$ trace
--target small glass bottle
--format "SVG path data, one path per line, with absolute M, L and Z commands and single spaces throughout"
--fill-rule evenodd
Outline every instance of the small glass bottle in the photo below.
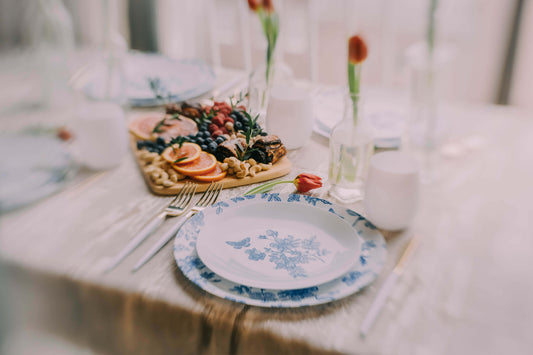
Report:
M 330 196 L 342 203 L 352 203 L 362 200 L 364 196 L 364 180 L 367 169 L 368 162 L 374 151 L 373 138 L 370 130 L 364 119 L 360 95 L 356 95 L 346 94 L 344 101 L 344 113 L 343 118 L 332 130 L 330 137 L 329 151 L 330 149 L 328 182 L 330 186 L 329 191 Z

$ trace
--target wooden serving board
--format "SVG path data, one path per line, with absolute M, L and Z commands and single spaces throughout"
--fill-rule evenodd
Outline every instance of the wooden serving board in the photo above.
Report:
M 249 176 L 240 179 L 233 176 L 228 176 L 219 181 L 224 184 L 223 189 L 253 184 L 273 179 L 286 175 L 291 171 L 292 164 L 288 158 L 285 156 L 278 161 L 268 170 L 259 172 L 253 177 Z M 170 187 L 163 187 L 153 183 L 148 173 L 145 173 L 142 162 L 134 152 L 137 152 L 136 139 L 132 136 L 131 143 L 131 148 L 134 153 L 134 157 L 148 187 L 154 194 L 161 195 L 174 195 L 178 193 L 186 182 L 189 181 L 196 182 L 198 185 L 196 192 L 204 192 L 208 187 L 210 183 L 206 182 L 201 182 L 188 178 L 179 181 L 174 185 Z

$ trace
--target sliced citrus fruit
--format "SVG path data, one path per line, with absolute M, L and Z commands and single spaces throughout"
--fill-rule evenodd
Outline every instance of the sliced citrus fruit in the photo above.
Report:
M 206 174 L 194 176 L 192 176 L 193 179 L 199 181 L 204 182 L 208 182 L 217 181 L 222 179 L 226 176 L 227 172 L 222 170 L 221 166 L 220 168 L 220 163 L 217 162 L 216 166 L 214 170 Z
M 172 165 L 175 170 L 184 175 L 191 176 L 203 175 L 215 170 L 217 163 L 216 157 L 211 154 L 201 151 L 200 156 L 192 162 L 183 164 L 174 164 Z
M 166 148 L 161 154 L 162 158 L 170 163 L 175 163 L 180 165 L 184 164 L 189 163 L 199 158 L 201 151 L 201 147 L 197 144 L 188 142 L 184 142 L 181 147 L 177 143 L 171 146 Z
M 130 132 L 140 139 L 149 140 L 160 136 L 167 141 L 174 137 L 192 135 L 196 134 L 198 132 L 198 128 L 195 122 L 187 117 L 181 116 L 178 119 L 168 115 L 166 116 L 156 113 L 149 115 L 140 117 L 136 119 L 129 124 L 129 128 Z

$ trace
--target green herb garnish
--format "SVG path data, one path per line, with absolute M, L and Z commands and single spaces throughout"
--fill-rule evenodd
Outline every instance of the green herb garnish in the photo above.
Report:
M 176 164 L 184 160 L 188 159 L 188 157 L 182 157 L 180 158 L 175 160 L 174 163 Z
M 243 102 L 248 95 L 248 93 L 247 93 L 243 95 L 243 91 L 239 92 L 239 97 L 237 98 L 235 103 L 233 102 L 235 97 L 234 95 L 230 96 L 230 98 L 229 99 L 232 110 L 236 110 L 235 109 L 239 104 Z
M 152 131 L 152 133 L 162 133 L 162 127 L 165 127 L 172 126 L 164 121 L 166 121 L 166 117 L 159 121 Z

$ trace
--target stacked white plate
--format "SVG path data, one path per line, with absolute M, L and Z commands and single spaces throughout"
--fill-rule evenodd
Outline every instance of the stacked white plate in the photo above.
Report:
M 173 102 L 178 102 L 190 99 L 206 93 L 214 87 L 215 75 L 211 67 L 197 59 L 190 59 L 174 60 L 161 55 L 136 52 L 129 52 L 123 61 L 124 73 L 124 87 L 125 95 L 130 105 L 137 107 L 154 106 L 164 104 L 162 100 L 158 98 L 150 86 L 150 80 L 157 80 L 164 97 L 170 95 L 169 99 Z M 104 97 L 107 90 L 117 90 L 120 86 L 114 82 L 114 78 L 107 80 L 108 70 L 107 63 L 101 63 L 92 67 L 90 78 L 85 86 L 84 91 L 89 98 L 100 99 Z M 105 86 L 109 80 L 111 88 Z M 114 96 L 117 93 L 111 92 L 110 95 Z
M 355 212 L 322 199 L 306 195 L 273 193 L 238 197 L 217 203 L 194 216 L 181 229 L 175 238 L 174 255 L 177 263 L 184 275 L 201 288 L 217 296 L 246 304 L 265 307 L 295 307 L 315 305 L 337 300 L 356 292 L 373 281 L 381 270 L 386 258 L 386 245 L 382 236 L 371 223 Z

